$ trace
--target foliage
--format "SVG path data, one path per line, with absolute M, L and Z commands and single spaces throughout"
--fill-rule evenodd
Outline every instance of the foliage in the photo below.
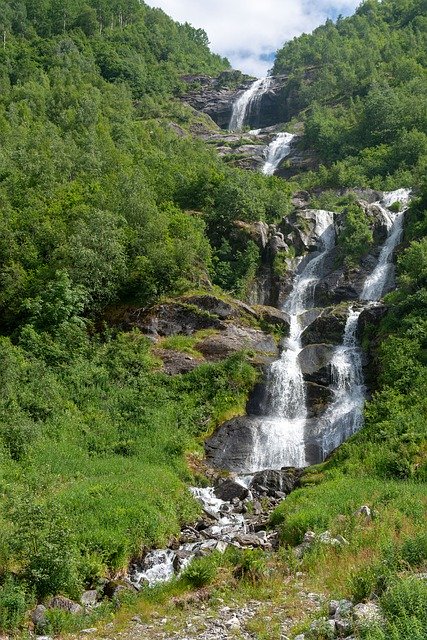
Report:
M 341 256 L 347 266 L 352 266 L 357 263 L 360 257 L 369 251 L 369 247 L 373 244 L 373 235 L 366 217 L 362 209 L 358 205 L 354 204 L 347 207 L 344 215 L 344 220 L 341 231 L 338 237 L 338 245 L 340 249 Z
M 219 558 L 219 554 L 213 553 L 207 556 L 193 559 L 189 566 L 184 571 L 182 574 L 182 579 L 194 588 L 199 588 L 211 583 L 215 578 L 217 573 Z
M 27 609 L 30 603 L 29 598 L 23 587 L 14 581 L 10 576 L 0 588 L 0 629 L 7 631 L 12 631 L 21 625 L 25 617 Z
M 426 79 L 426 16 L 424 0 L 409 0 L 403 3 L 392 0 L 365 0 L 351 18 L 339 18 L 335 24 L 330 20 L 309 35 L 304 35 L 287 43 L 278 52 L 273 73 L 289 75 L 290 79 L 283 93 L 291 115 L 306 111 L 304 140 L 307 147 L 315 150 L 324 164 L 318 173 L 312 173 L 301 181 L 306 186 L 371 186 L 375 188 L 391 188 L 414 184 L 424 175 L 427 160 Z

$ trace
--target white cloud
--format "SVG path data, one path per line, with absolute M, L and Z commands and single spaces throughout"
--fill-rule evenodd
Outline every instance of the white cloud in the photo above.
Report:
M 228 57 L 234 67 L 258 76 L 264 75 L 271 65 L 268 61 L 262 60 L 261 56 L 275 51 L 282 46 L 284 42 L 304 32 L 309 32 L 325 21 L 328 16 L 335 16 L 339 14 L 348 15 L 359 5 L 361 0 L 194 0 L 146 0 L 149 5 L 161 8 L 176 20 L 183 22 L 187 21 L 197 28 L 202 28 L 207 32 L 214 51 Z

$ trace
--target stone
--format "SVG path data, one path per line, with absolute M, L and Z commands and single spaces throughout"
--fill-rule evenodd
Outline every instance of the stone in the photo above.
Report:
M 228 543 L 227 542 L 223 540 L 220 540 L 216 543 L 215 550 L 222 554 L 224 554 L 228 547 Z
M 274 498 L 277 492 L 280 492 L 283 496 L 290 493 L 299 486 L 302 471 L 294 468 L 287 468 L 280 470 L 267 470 L 256 472 L 250 484 L 250 488 L 251 492 L 265 494 Z
M 47 620 L 46 615 L 47 608 L 43 605 L 39 603 L 31 613 L 31 619 L 36 628 L 36 629 L 40 630 L 44 628 L 47 624 Z
M 327 376 L 319 379 L 318 380 L 314 374 L 318 372 L 329 368 L 334 352 L 334 347 L 330 344 L 319 343 L 315 344 L 309 344 L 302 349 L 298 356 L 299 363 L 303 374 L 307 377 L 308 375 L 310 380 L 319 384 L 329 384 L 331 380 L 330 372 L 328 372 Z
M 96 590 L 86 590 L 81 596 L 80 601 L 83 606 L 88 607 L 94 606 L 97 603 L 98 599 L 98 594 Z
M 371 510 L 369 506 L 365 505 L 364 505 L 357 511 L 355 515 L 362 516 L 370 520 L 371 520 L 372 516 Z
M 301 337 L 302 343 L 305 348 L 309 345 L 316 345 L 314 352 L 307 350 L 306 356 L 299 359 L 307 368 L 306 373 L 311 373 L 307 366 L 311 363 L 316 363 L 311 365 L 314 371 L 320 369 L 322 365 L 328 357 L 327 347 L 341 345 L 349 310 L 344 307 L 329 307 L 317 312 L 316 316 L 303 332 Z
M 226 627 L 231 630 L 239 630 L 241 626 L 240 620 L 236 617 L 238 616 L 233 616 L 233 617 L 225 622 Z
M 257 432 L 262 423 L 260 419 L 250 416 L 240 416 L 224 423 L 219 427 L 211 437 L 206 440 L 205 445 L 206 456 L 208 464 L 218 469 L 223 469 L 238 473 L 241 472 L 247 472 L 247 461 L 251 456 L 256 438 Z
M 66 611 L 71 614 L 76 615 L 83 613 L 83 607 L 79 604 L 75 602 L 70 599 L 63 596 L 54 596 L 49 602 L 48 607 L 51 609 L 60 609 Z
M 253 351 L 262 356 L 267 356 L 266 363 L 277 357 L 277 346 L 273 337 L 257 329 L 232 325 L 228 325 L 225 329 L 219 333 L 207 337 L 196 344 L 195 348 L 203 354 L 205 358 L 211 361 L 219 361 L 233 354 L 243 350 Z
M 340 637 L 344 637 L 351 633 L 353 628 L 353 625 L 350 619 L 339 619 L 339 620 L 335 620 L 335 629 L 337 633 L 338 633 Z
M 380 607 L 375 603 L 370 601 L 371 602 L 356 604 L 353 610 L 353 616 L 357 627 L 361 627 L 366 626 L 377 623 L 381 624 L 384 620 Z
M 307 382 L 305 386 L 306 391 L 307 411 L 308 418 L 316 418 L 323 414 L 328 404 L 332 402 L 333 398 L 333 392 L 329 387 L 311 382 Z
M 350 617 L 354 607 L 353 603 L 349 600 L 342 599 L 344 600 L 336 601 L 336 606 L 334 614 L 333 614 L 336 620 L 343 618 L 347 618 Z M 331 611 L 331 606 L 330 609 Z
M 220 483 L 214 488 L 214 492 L 217 498 L 230 503 L 233 499 L 238 498 L 239 500 L 243 500 L 248 497 L 249 492 L 247 488 L 241 484 L 231 479 L 226 479 Z
M 97 628 L 87 628 L 85 629 L 84 629 L 79 632 L 80 634 L 89 635 L 97 632 Z

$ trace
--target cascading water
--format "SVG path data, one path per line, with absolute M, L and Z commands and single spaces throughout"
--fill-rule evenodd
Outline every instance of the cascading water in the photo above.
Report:
M 241 131 L 247 118 L 252 113 L 259 111 L 262 96 L 269 90 L 272 80 L 269 76 L 255 81 L 236 101 L 233 106 L 233 110 L 229 126 L 229 131 L 233 131 L 237 132 Z
M 388 237 L 382 248 L 377 265 L 371 275 L 366 280 L 360 298 L 366 304 L 357 309 L 350 308 L 344 333 L 343 344 L 336 349 L 331 362 L 333 384 L 334 400 L 319 423 L 322 457 L 324 458 L 363 426 L 363 411 L 366 392 L 363 379 L 362 354 L 357 341 L 356 333 L 359 318 L 364 308 L 369 307 L 380 299 L 389 280 L 392 267 L 391 259 L 394 251 L 402 236 L 404 213 L 408 206 L 411 190 L 401 189 L 396 191 L 385 194 L 382 201 L 378 204 L 382 210 L 388 229 Z M 390 207 L 397 202 L 401 203 L 401 212 L 391 212 Z
M 334 399 L 320 422 L 321 442 L 321 452 L 323 460 L 330 453 L 362 427 L 363 423 L 363 410 L 365 399 L 365 388 L 363 380 L 362 354 L 357 342 L 356 332 L 359 318 L 364 308 L 355 309 L 350 308 L 344 332 L 343 344 L 336 348 L 331 363 Z
M 262 168 L 262 172 L 266 175 L 273 175 L 284 158 L 288 156 L 290 152 L 292 142 L 295 137 L 294 135 L 286 132 L 282 132 L 277 135 L 267 148 L 266 153 L 266 161 Z
M 267 384 L 268 389 L 267 414 L 257 431 L 251 456 L 248 462 L 248 472 L 270 468 L 277 469 L 283 466 L 305 466 L 305 428 L 307 413 L 304 381 L 298 357 L 302 349 L 301 334 L 304 328 L 301 317 L 313 304 L 314 290 L 320 277 L 321 267 L 326 254 L 334 246 L 335 238 L 332 212 L 320 210 L 316 212 L 316 224 L 315 231 L 321 242 L 321 252 L 311 259 L 302 271 L 295 279 L 294 284 L 283 310 L 289 315 L 290 325 L 290 334 L 287 340 L 280 359 L 274 362 L 271 367 Z
M 389 228 L 389 235 L 381 251 L 377 265 L 371 275 L 367 278 L 361 295 L 361 299 L 367 301 L 376 301 L 381 298 L 385 287 L 389 279 L 393 266 L 391 260 L 395 249 L 402 238 L 404 214 L 408 206 L 411 191 L 407 189 L 401 189 L 393 192 L 386 193 L 382 202 L 383 206 L 386 207 L 390 223 Z M 400 203 L 401 207 L 401 211 L 396 213 L 389 210 L 396 203 Z

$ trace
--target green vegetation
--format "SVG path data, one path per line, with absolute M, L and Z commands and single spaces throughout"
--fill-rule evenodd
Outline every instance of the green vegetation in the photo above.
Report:
M 312 587 L 357 600 L 380 597 L 386 626 L 365 631 L 366 640 L 425 639 L 426 590 L 411 574 L 426 569 L 427 391 L 427 187 L 423 181 L 427 156 L 425 83 L 426 19 L 423 0 L 366 0 L 352 18 L 338 20 L 290 42 L 278 54 L 274 72 L 290 74 L 287 100 L 305 126 L 304 145 L 315 150 L 323 163 L 318 171 L 296 176 L 294 184 L 235 168 L 220 160 L 211 148 L 188 133 L 203 119 L 178 101 L 185 73 L 221 74 L 224 86 L 239 83 L 242 75 L 227 72 L 229 63 L 210 52 L 204 31 L 180 24 L 137 0 L 0 0 L 0 363 L 0 630 L 10 632 L 24 624 L 27 609 L 57 592 L 77 599 L 83 588 L 97 586 L 101 577 L 118 575 L 148 545 L 162 545 L 200 510 L 185 486 L 194 479 L 185 458 L 201 456 L 200 442 L 219 422 L 241 411 L 258 375 L 243 353 L 184 375 L 166 376 L 149 339 L 137 330 L 121 332 L 104 321 L 129 304 L 142 309 L 163 298 L 216 287 L 245 299 L 260 265 L 260 248 L 247 234 L 251 222 L 279 220 L 290 211 L 292 189 L 309 188 L 313 206 L 342 211 L 341 258 L 351 269 L 372 242 L 372 233 L 347 187 L 415 187 L 416 197 L 407 216 L 404 245 L 398 259 L 398 288 L 386 298 L 390 309 L 373 339 L 376 390 L 366 409 L 366 427 L 322 465 L 306 472 L 301 485 L 273 514 L 272 523 L 280 526 L 283 545 L 298 545 L 307 529 L 343 535 L 351 544 L 327 550 L 316 544 L 300 564 L 285 548 L 277 555 L 273 575 L 270 558 L 265 553 L 232 551 L 194 561 L 170 591 L 216 583 L 221 572 L 247 595 L 258 589 L 267 599 L 288 574 L 303 568 Z M 155 346 L 199 356 L 197 342 L 206 332 L 165 338 Z M 45 632 L 55 634 L 92 622 L 90 615 L 74 621 L 64 612 L 50 611 Z M 293 249 L 275 259 L 274 270 L 283 276 Z M 362 504 L 369 504 L 374 514 L 369 523 L 356 513 Z M 140 602 L 168 596 L 154 590 Z
M 336 24 L 329 20 L 310 35 L 304 35 L 288 43 L 278 52 L 273 72 L 287 74 L 291 77 L 284 94 L 293 113 L 305 111 L 305 145 L 315 150 L 324 164 L 319 170 L 301 178 L 301 182 L 305 187 L 322 186 L 369 186 L 388 189 L 417 184 L 425 173 L 427 160 L 426 27 L 427 16 L 424 0 L 408 0 L 404 2 L 393 0 L 365 0 L 352 17 L 338 19 Z

